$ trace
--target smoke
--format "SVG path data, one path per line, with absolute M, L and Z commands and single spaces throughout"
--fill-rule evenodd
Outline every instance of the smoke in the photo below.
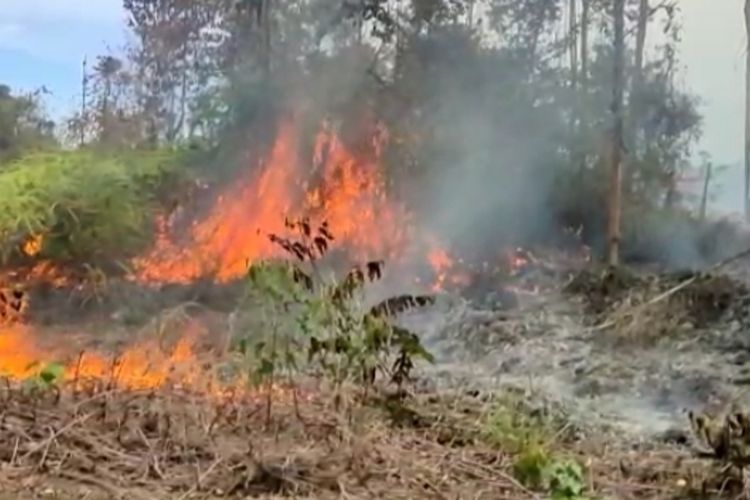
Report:
M 445 23 L 418 29 L 396 27 L 392 38 L 372 36 L 374 21 L 365 24 L 357 37 L 353 19 L 338 18 L 336 10 L 310 8 L 295 18 L 322 29 L 308 30 L 278 26 L 277 57 L 272 83 L 252 97 L 256 102 L 274 101 L 275 123 L 265 120 L 264 132 L 277 128 L 280 115 L 295 115 L 301 124 L 302 156 L 311 159 L 313 137 L 323 121 L 331 118 L 349 149 L 358 153 L 371 146 L 372 121 L 384 121 L 392 136 L 383 162 L 392 193 L 414 213 L 418 224 L 456 254 L 471 260 L 491 260 L 508 247 L 533 244 L 560 245 L 568 228 L 582 228 L 583 240 L 601 255 L 606 245 L 606 178 L 602 175 L 600 147 L 607 133 L 607 104 L 609 73 L 606 50 L 592 51 L 592 79 L 599 82 L 590 103 L 598 109 L 587 119 L 594 127 L 577 136 L 570 113 L 583 112 L 565 71 L 543 62 L 527 51 L 486 46 L 466 25 Z M 642 215 L 633 210 L 626 214 L 623 256 L 634 261 L 657 261 L 672 267 L 701 267 L 725 252 L 731 245 L 707 241 L 707 229 L 688 217 L 666 213 L 642 221 Z M 579 160 L 572 144 L 589 150 L 587 161 Z

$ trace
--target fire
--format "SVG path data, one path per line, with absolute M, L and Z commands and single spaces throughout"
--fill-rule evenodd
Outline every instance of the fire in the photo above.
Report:
M 31 235 L 22 245 L 22 250 L 24 254 L 30 257 L 34 257 L 41 251 L 44 239 L 44 236 L 41 234 Z
M 462 259 L 454 260 L 447 251 L 439 247 L 435 247 L 427 254 L 427 259 L 435 276 L 435 280 L 432 286 L 432 292 L 438 292 L 445 291 L 448 286 L 453 286 L 459 288 L 469 286 L 472 281 L 472 275 L 469 270 L 465 267 Z
M 450 271 L 454 265 L 454 261 L 443 248 L 434 248 L 427 256 L 428 261 L 436 277 L 433 287 L 433 291 L 437 292 L 443 290 Z
M 186 333 L 170 351 L 164 353 L 157 340 L 149 340 L 135 344 L 116 357 L 107 354 L 87 352 L 71 357 L 69 352 L 59 348 L 51 348 L 40 345 L 34 331 L 26 325 L 16 324 L 6 328 L 0 332 L 0 376 L 21 380 L 31 377 L 40 369 L 39 364 L 54 359 L 66 359 L 64 374 L 65 379 L 92 379 L 112 382 L 119 387 L 129 389 L 149 389 L 161 386 L 171 381 L 187 386 L 193 386 L 199 382 L 199 372 L 195 369 L 199 358 L 192 348 L 197 335 L 194 327 L 188 328 Z
M 512 276 L 522 273 L 529 265 L 534 263 L 535 258 L 531 251 L 518 247 L 508 253 L 507 259 L 509 271 Z
M 302 155 L 296 126 L 292 121 L 283 123 L 268 157 L 257 174 L 248 173 L 221 195 L 205 219 L 194 223 L 186 244 L 175 243 L 168 235 L 168 222 L 160 220 L 160 233 L 154 248 L 148 255 L 134 261 L 138 280 L 145 282 L 161 282 L 186 283 L 209 275 L 219 282 L 226 282 L 243 276 L 250 262 L 273 256 L 276 250 L 267 239 L 268 234 L 284 231 L 284 219 L 311 215 L 318 220 L 328 222 L 337 244 L 357 258 L 385 258 L 395 256 L 404 244 L 408 215 L 406 210 L 389 201 L 379 159 L 385 134 L 378 135 L 370 156 L 366 154 L 356 154 L 346 147 L 330 126 L 324 124 L 315 141 L 312 172 Z

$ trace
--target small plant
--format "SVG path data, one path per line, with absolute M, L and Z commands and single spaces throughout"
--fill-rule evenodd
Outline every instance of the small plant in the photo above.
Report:
M 583 470 L 579 463 L 569 460 L 557 460 L 549 464 L 545 472 L 547 478 L 549 491 L 553 500 L 583 500 L 585 491 L 585 484 Z
M 547 492 L 553 500 L 584 500 L 585 482 L 582 468 L 577 462 L 560 457 L 552 451 L 551 446 L 556 436 L 549 421 L 540 415 L 532 415 L 522 406 L 521 402 L 511 398 L 500 403 L 487 417 L 482 432 L 485 440 L 510 454 L 514 455 L 513 471 L 517 479 L 525 486 L 531 489 Z
M 390 317 L 411 308 L 424 306 L 433 303 L 433 297 L 404 295 L 393 297 L 368 308 L 364 305 L 360 293 L 366 284 L 382 278 L 384 263 L 374 261 L 354 268 L 339 282 L 322 278 L 320 263 L 334 239 L 325 222 L 314 229 L 306 219 L 298 222 L 287 221 L 286 227 L 295 237 L 270 236 L 270 240 L 293 259 L 286 261 L 264 261 L 251 265 L 248 274 L 248 301 L 259 305 L 259 321 L 254 330 L 266 332 L 262 335 L 243 334 L 238 340 L 238 350 L 254 363 L 254 373 L 267 382 L 281 371 L 289 375 L 298 370 L 304 354 L 306 363 L 320 371 L 338 390 L 347 382 L 353 382 L 367 389 L 382 377 L 401 387 L 409 378 L 417 357 L 432 362 L 432 356 L 423 348 L 417 334 L 390 324 Z
M 742 412 L 738 412 L 726 415 L 723 419 L 714 419 L 707 415 L 698 415 L 690 412 L 689 417 L 692 430 L 701 449 L 699 455 L 707 458 L 711 458 L 721 464 L 723 469 L 729 472 L 733 470 L 741 475 L 746 467 L 750 464 L 750 415 Z
M 34 363 L 27 368 L 29 372 L 35 371 L 33 375 L 25 380 L 25 388 L 32 390 L 47 390 L 56 388 L 63 379 L 65 372 L 65 368 L 62 364 L 55 362 L 51 362 L 43 365 L 38 363 Z

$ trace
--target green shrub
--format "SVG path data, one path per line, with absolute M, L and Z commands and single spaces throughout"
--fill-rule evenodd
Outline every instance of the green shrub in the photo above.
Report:
M 272 384 L 280 377 L 290 377 L 304 364 L 334 386 L 337 404 L 341 388 L 346 383 L 352 383 L 367 390 L 379 379 L 400 386 L 408 380 L 415 361 L 421 359 L 431 362 L 433 358 L 423 347 L 415 333 L 392 325 L 389 318 L 407 309 L 432 304 L 433 297 L 404 295 L 393 297 L 374 306 L 364 306 L 361 295 L 365 283 L 381 279 L 383 262 L 373 262 L 353 268 L 341 282 L 325 279 L 322 275 L 318 261 L 327 251 L 332 238 L 325 225 L 314 229 L 305 221 L 298 223 L 288 223 L 290 228 L 299 232 L 298 240 L 271 235 L 271 240 L 289 254 L 293 260 L 255 262 L 248 271 L 247 294 L 243 306 L 249 317 L 235 337 L 235 346 L 251 376 L 258 383 Z
M 140 251 L 149 243 L 152 233 L 153 214 L 160 190 L 177 176 L 178 153 L 169 151 L 106 154 L 81 150 L 29 154 L 7 165 L 0 173 L 0 255 L 3 263 L 20 258 L 30 258 L 22 250 L 22 245 L 31 238 L 39 237 L 40 245 L 32 257 L 60 262 L 73 260 L 91 262 L 114 258 L 124 258 Z

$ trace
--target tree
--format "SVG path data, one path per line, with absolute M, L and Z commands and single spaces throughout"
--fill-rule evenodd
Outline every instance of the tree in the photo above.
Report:
M 220 62 L 217 51 L 222 44 L 226 34 L 221 31 L 221 23 L 235 3 L 229 0 L 185 1 L 181 0 L 124 0 L 124 7 L 129 17 L 128 24 L 137 41 L 130 48 L 129 61 L 137 87 L 134 92 L 142 113 L 149 121 L 150 134 L 153 140 L 162 140 L 170 143 L 185 135 L 190 129 L 190 102 L 212 84 L 212 79 L 217 73 L 217 66 Z
M 612 128 L 610 143 L 610 185 L 608 231 L 608 264 L 614 266 L 619 265 L 620 255 L 621 222 L 622 166 L 623 122 L 624 57 L 625 53 L 624 29 L 625 19 L 624 8 L 625 0 L 614 0 L 614 34 L 613 38 L 614 60 L 614 70 L 612 100 L 611 106 Z
M 744 12 L 747 42 L 746 55 L 746 74 L 745 91 L 746 95 L 745 116 L 745 142 L 744 146 L 745 156 L 745 187 L 744 194 L 746 219 L 750 222 L 750 0 L 745 0 Z
M 589 36 L 590 14 L 590 0 L 582 0 L 580 27 L 580 50 L 581 54 L 580 59 L 580 78 L 585 91 L 587 84 L 589 65 Z
M 100 131 L 100 141 L 107 142 L 112 132 L 112 127 L 113 115 L 111 107 L 113 96 L 113 88 L 115 85 L 115 80 L 123 67 L 122 61 L 115 57 L 109 56 L 100 56 L 94 69 L 96 81 L 101 87 L 98 109 L 98 119 Z
M 25 150 L 55 145 L 54 131 L 55 123 L 47 118 L 42 111 L 40 97 L 47 90 L 43 89 L 30 92 L 25 95 L 14 95 L 9 86 L 0 84 L 0 162 L 13 158 Z

